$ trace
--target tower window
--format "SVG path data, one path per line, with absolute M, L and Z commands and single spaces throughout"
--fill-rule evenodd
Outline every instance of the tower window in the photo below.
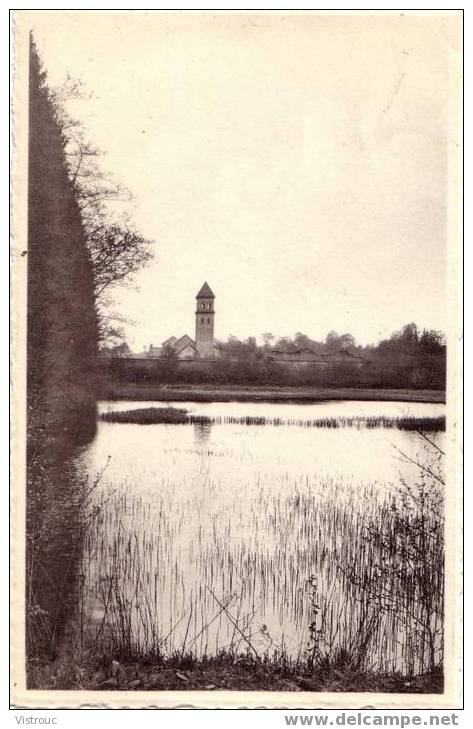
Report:
M 202 316 L 201 320 L 201 324 L 205 323 L 204 322 L 204 318 Z
M 210 318 L 208 318 L 207 322 L 210 324 Z

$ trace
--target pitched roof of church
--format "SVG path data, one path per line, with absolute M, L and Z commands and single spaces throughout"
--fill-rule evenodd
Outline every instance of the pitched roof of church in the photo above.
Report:
M 188 335 L 184 335 L 178 339 L 173 346 L 174 346 L 174 350 L 178 353 L 183 349 L 188 346 L 190 346 L 196 349 L 194 340 Z
M 215 298 L 215 297 L 207 282 L 204 282 L 204 283 L 200 290 L 196 296 L 197 300 L 199 298 Z

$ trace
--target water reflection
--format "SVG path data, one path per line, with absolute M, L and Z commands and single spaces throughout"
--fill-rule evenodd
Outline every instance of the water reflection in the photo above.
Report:
M 194 435 L 194 441 L 197 446 L 205 445 L 209 442 L 212 429 L 212 423 L 202 422 L 200 423 L 193 423 Z
M 82 553 L 83 519 L 83 508 L 89 486 L 87 473 L 82 469 L 80 457 L 84 448 L 74 447 L 70 441 L 59 440 L 48 444 L 47 453 L 43 453 L 40 458 L 31 458 L 28 467 L 27 496 L 27 559 L 26 602 L 27 606 L 26 641 L 27 655 L 52 658 L 59 652 L 71 615 L 76 613 L 80 583 L 80 569 Z

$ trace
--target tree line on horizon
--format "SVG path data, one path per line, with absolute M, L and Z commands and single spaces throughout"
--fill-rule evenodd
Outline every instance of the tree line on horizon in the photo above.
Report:
M 154 360 L 151 367 L 131 358 L 131 353 L 127 345 L 108 349 L 108 356 L 102 359 L 102 387 L 106 390 L 120 384 L 203 384 L 356 387 L 391 388 L 444 389 L 446 378 L 446 345 L 443 333 L 427 329 L 419 330 L 415 323 L 409 323 L 376 345 L 360 346 L 350 334 L 339 335 L 331 331 L 323 342 L 313 340 L 300 332 L 293 338 L 275 338 L 269 333 L 263 336 L 263 345 L 258 345 L 255 336 L 242 341 L 234 337 L 216 344 L 221 354 L 210 366 L 202 367 L 198 361 L 187 361 L 183 367 L 172 350 L 165 351 L 162 356 Z M 322 362 L 326 357 L 326 363 L 322 367 L 320 362 L 283 362 L 284 355 L 302 353 L 306 348 L 319 355 Z
M 323 341 L 314 339 L 298 331 L 293 338 L 287 337 L 276 338 L 271 332 L 262 334 L 263 344 L 258 346 L 256 338 L 252 336 L 242 341 L 231 334 L 226 341 L 217 342 L 216 345 L 225 356 L 245 359 L 268 353 L 295 354 L 304 350 L 309 350 L 317 354 L 330 355 L 346 352 L 363 356 L 372 356 L 377 353 L 400 352 L 416 354 L 421 352 L 438 354 L 445 351 L 445 335 L 441 331 L 430 329 L 419 329 L 415 323 L 411 322 L 391 334 L 389 338 L 381 340 L 376 344 L 370 344 L 365 346 L 357 344 L 354 336 L 349 333 L 339 334 L 333 330 L 329 332 Z
M 329 332 L 324 340 L 313 339 L 301 332 L 297 332 L 292 339 L 286 336 L 277 338 L 270 332 L 262 333 L 263 344 L 258 344 L 256 336 L 250 336 L 243 340 L 231 334 L 226 340 L 216 340 L 216 347 L 224 357 L 237 359 L 257 358 L 266 354 L 295 354 L 304 350 L 323 355 L 331 355 L 343 352 L 364 356 L 379 352 L 393 352 L 398 351 L 414 353 L 425 352 L 423 353 L 439 354 L 446 351 L 445 335 L 441 330 L 420 328 L 412 322 L 393 332 L 389 338 L 380 340 L 377 344 L 360 345 L 356 343 L 355 337 L 349 333 L 339 334 L 333 330 Z M 105 344 L 99 349 L 102 355 L 116 358 L 127 357 L 133 354 L 128 342 L 124 341 L 115 345 Z M 165 348 L 161 357 L 172 358 L 176 355 L 172 348 Z

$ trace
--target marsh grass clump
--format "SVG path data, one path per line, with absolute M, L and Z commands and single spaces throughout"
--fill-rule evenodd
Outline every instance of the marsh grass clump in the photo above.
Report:
M 431 432 L 445 432 L 446 428 L 446 420 L 445 416 L 439 416 L 437 417 L 424 417 L 420 418 L 414 417 L 402 417 L 398 419 L 397 427 L 402 430 L 422 432 L 422 433 Z
M 327 429 L 346 428 L 396 428 L 402 430 L 432 432 L 445 431 L 445 416 L 431 417 L 391 417 L 383 416 L 331 417 L 311 419 L 297 419 L 248 415 L 240 416 L 214 416 L 190 414 L 187 410 L 169 407 L 163 408 L 150 407 L 123 411 L 110 411 L 101 415 L 101 420 L 114 423 L 145 424 L 143 425 L 158 424 L 244 425 L 249 426 L 289 426 L 307 428 L 323 428 Z
M 171 407 L 163 408 L 158 408 L 150 407 L 123 411 L 112 411 L 104 413 L 99 417 L 102 421 L 113 423 L 152 424 L 185 424 L 189 422 L 186 410 Z

